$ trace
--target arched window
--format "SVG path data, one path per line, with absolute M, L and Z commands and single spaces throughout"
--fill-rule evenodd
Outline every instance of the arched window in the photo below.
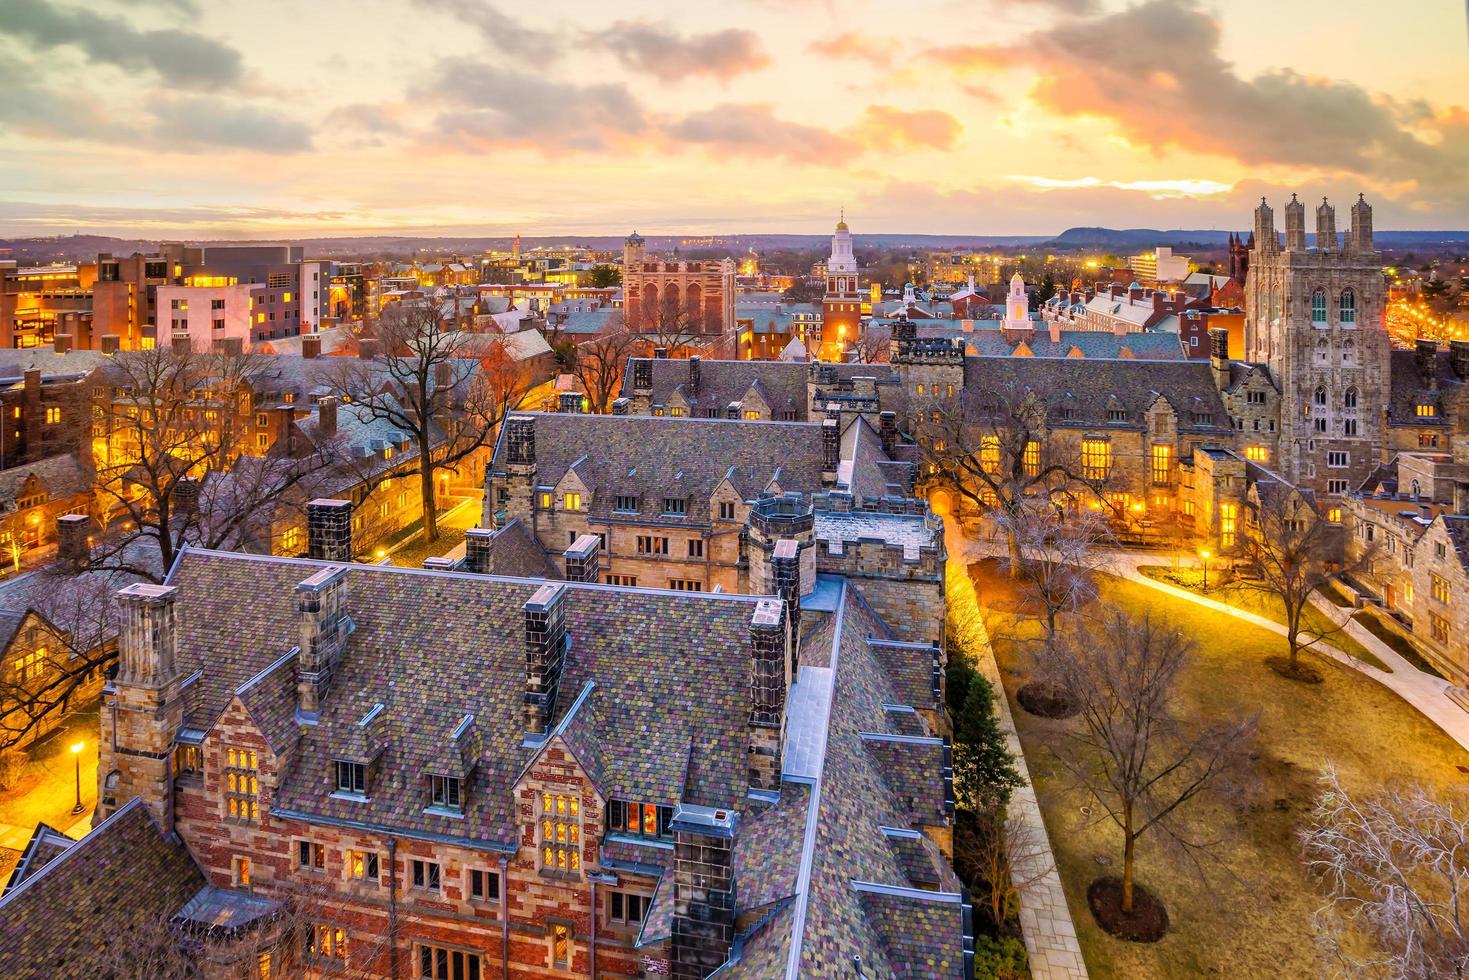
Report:
M 1329 356 L 1329 346 L 1327 341 L 1324 337 L 1319 339 L 1316 345 L 1316 355 L 1318 362 L 1325 364 Z
M 1355 410 L 1358 406 L 1358 391 L 1356 387 L 1349 387 L 1344 394 L 1343 407 L 1348 410 Z
M 1339 319 L 1342 324 L 1355 324 L 1357 313 L 1355 291 L 1347 287 L 1341 294 L 1339 308 Z
M 1342 361 L 1344 365 L 1351 365 L 1355 364 L 1356 355 L 1355 344 L 1350 338 L 1343 342 L 1342 357 Z
M 1311 300 L 1311 318 L 1313 325 L 1325 325 L 1327 321 L 1327 301 L 1325 289 L 1319 288 L 1313 292 Z
M 1313 402 L 1316 406 L 1323 407 L 1327 406 L 1327 392 L 1325 386 L 1319 386 L 1314 390 Z

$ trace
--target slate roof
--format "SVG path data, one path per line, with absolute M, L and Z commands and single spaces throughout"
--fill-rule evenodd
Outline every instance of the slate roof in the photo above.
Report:
M 780 361 L 700 360 L 698 390 L 690 387 L 690 361 L 686 359 L 651 358 L 652 372 L 651 405 L 667 405 L 677 390 L 690 406 L 690 416 L 704 417 L 711 411 L 721 418 L 730 402 L 741 402 L 757 379 L 761 393 L 777 419 L 782 411 L 794 411 L 798 420 L 807 421 L 807 378 L 810 371 L 805 363 Z M 631 397 L 633 391 L 631 360 L 623 379 L 622 396 Z
M 1389 355 L 1390 387 L 1388 406 L 1388 425 L 1449 428 L 1455 423 L 1449 410 L 1449 400 L 1458 397 L 1465 383 L 1453 372 L 1449 352 L 1437 350 L 1428 371 L 1421 370 L 1417 350 L 1392 350 Z M 1419 417 L 1416 413 L 1418 404 L 1434 404 L 1438 410 L 1435 417 Z
M 115 950 L 124 950 L 167 919 L 206 883 L 190 854 L 176 839 L 165 837 L 142 802 L 136 798 L 86 836 L 0 898 L 0 975 L 16 980 L 49 980 L 56 977 L 109 976 L 117 965 Z
M 1211 364 L 1202 360 L 1157 361 L 1118 359 L 1065 358 L 1061 359 L 968 357 L 965 361 L 964 410 L 968 417 L 980 417 L 985 402 L 1000 393 L 1012 405 L 1031 391 L 1047 405 L 1047 425 L 1054 427 L 1100 427 L 1143 428 L 1145 412 L 1159 396 L 1166 399 L 1178 415 L 1180 431 L 1202 433 L 1229 432 L 1229 417 L 1214 381 Z M 1128 415 L 1125 422 L 1109 421 L 1114 406 Z M 1191 417 L 1195 411 L 1211 417 L 1211 422 L 1195 423 Z M 1061 412 L 1069 407 L 1074 417 L 1067 421 Z
M 73 349 L 59 354 L 52 346 L 20 349 L 0 349 L 0 384 L 20 381 L 27 370 L 40 369 L 43 381 L 49 377 L 64 375 L 83 375 L 109 363 L 112 357 L 99 351 Z
M 710 495 L 728 478 L 743 499 L 752 499 L 775 484 L 783 491 L 812 492 L 821 488 L 822 464 L 821 425 L 812 423 L 550 413 L 529 415 L 535 420 L 537 484 L 555 487 L 572 468 L 592 495 L 586 505 L 594 515 L 611 515 L 618 495 L 637 495 L 643 515 L 661 516 L 666 496 L 686 499 L 687 514 L 667 518 L 671 522 L 708 523 Z M 490 467 L 497 472 L 503 471 L 506 450 L 503 428 Z
M 75 843 L 73 839 L 40 821 L 23 851 L 0 893 L 0 897 L 17 887 L 20 883 L 40 872 L 43 868 Z
M 353 564 L 346 576 L 350 614 L 355 624 L 317 725 L 303 730 L 298 764 L 286 773 L 275 808 L 356 821 L 412 832 L 508 846 L 516 837 L 509 787 L 533 753 L 521 744 L 525 654 L 519 623 L 523 606 L 540 582 Z M 748 659 L 730 652 L 746 648 L 753 598 L 566 585 L 567 629 L 571 637 L 556 717 L 563 720 L 588 681 L 596 692 L 567 725 L 567 744 L 595 745 L 608 796 L 731 807 L 743 801 L 747 784 Z M 239 687 L 277 661 L 299 641 L 294 587 L 325 563 L 187 550 L 169 580 L 179 588 L 179 665 L 185 673 L 204 667 L 185 725 L 206 729 Z M 483 741 L 466 790 L 465 819 L 425 812 L 427 790 L 420 777 L 466 714 L 473 715 Z M 333 798 L 331 760 L 349 749 L 358 723 L 378 702 L 383 704 L 387 735 L 378 782 L 367 803 Z M 272 709 L 264 727 L 286 736 L 295 694 L 287 664 L 248 686 L 241 697 L 256 720 Z M 426 613 L 454 609 L 453 618 Z
M 561 577 L 555 565 L 530 530 L 517 519 L 508 522 L 491 535 L 491 569 L 498 575 L 548 579 Z
M 78 458 L 72 454 L 62 454 L 34 462 L 0 470 L 0 510 L 9 511 L 17 509 L 17 501 L 24 489 L 27 481 L 32 475 L 36 476 L 44 486 L 51 501 L 57 501 L 85 493 L 92 487 L 91 476 Z

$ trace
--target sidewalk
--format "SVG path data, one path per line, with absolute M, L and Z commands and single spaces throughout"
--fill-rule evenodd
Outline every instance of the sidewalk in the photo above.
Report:
M 1021 930 L 1028 957 L 1031 977 L 1035 980 L 1086 980 L 1088 973 L 1030 775 L 993 652 L 986 637 L 977 668 L 995 689 L 998 720 L 1025 784 L 1013 793 L 1006 824 L 1022 826 L 1031 844 L 1012 871 L 1013 881 L 1029 883 L 1019 888 Z M 959 584 L 950 586 L 950 590 L 961 589 L 978 603 L 966 568 L 973 554 L 972 543 L 947 521 L 945 535 L 950 564 L 945 572 Z

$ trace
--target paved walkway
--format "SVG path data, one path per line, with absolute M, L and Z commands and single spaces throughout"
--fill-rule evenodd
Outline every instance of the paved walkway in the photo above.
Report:
M 1007 817 L 1007 831 L 1022 834 L 1026 844 L 1011 872 L 1020 898 L 1019 918 L 1033 980 L 1086 980 L 1088 974 L 1041 813 L 993 653 L 987 637 L 980 646 L 978 668 L 995 689 L 999 724 L 1026 784 L 1014 792 Z M 955 576 L 961 588 L 974 595 L 966 567 L 975 555 L 971 543 L 946 521 L 946 544 L 949 556 L 948 576 Z

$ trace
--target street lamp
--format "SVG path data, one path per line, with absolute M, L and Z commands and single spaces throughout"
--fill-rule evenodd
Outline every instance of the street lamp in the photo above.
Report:
M 1199 554 L 1202 561 L 1203 579 L 1202 586 L 1203 590 L 1207 591 L 1207 580 L 1208 562 L 1211 552 L 1207 549 L 1200 549 Z
M 82 813 L 84 809 L 81 798 L 80 785 L 80 754 L 84 747 L 84 742 L 76 742 L 71 747 L 71 752 L 73 753 L 75 762 L 76 794 L 76 801 L 74 806 L 71 811 L 73 815 L 78 815 Z

